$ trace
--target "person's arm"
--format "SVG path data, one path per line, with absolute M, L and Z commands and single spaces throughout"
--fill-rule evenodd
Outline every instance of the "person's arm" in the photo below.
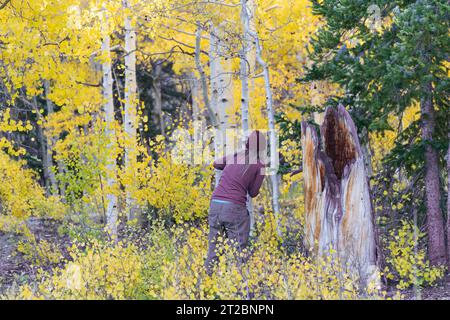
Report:
M 260 168 L 259 165 L 257 171 L 256 169 L 255 177 L 251 183 L 248 191 L 249 195 L 253 198 L 256 197 L 259 193 L 262 183 L 265 177 L 265 175 L 260 172 L 264 169 L 263 168 L 262 165 Z

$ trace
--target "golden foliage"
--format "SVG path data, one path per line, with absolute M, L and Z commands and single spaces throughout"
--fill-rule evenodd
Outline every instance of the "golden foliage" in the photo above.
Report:
M 33 215 L 38 216 L 45 216 L 55 218 L 62 217 L 65 213 L 65 208 L 58 198 L 54 196 L 46 197 L 43 190 L 35 180 L 35 174 L 32 170 L 24 168 L 24 161 L 16 161 L 12 159 L 0 149 L 0 218 L 7 215 L 23 220 Z M 7 221 L 4 219 L 0 219 L 0 230 L 6 227 Z
M 203 265 L 207 247 L 207 226 L 193 227 L 186 224 L 175 226 L 168 230 L 159 223 L 155 223 L 148 239 L 142 239 L 145 246 L 137 247 L 136 242 L 124 241 L 117 244 L 102 244 L 95 242 L 87 246 L 84 251 L 74 245 L 71 249 L 72 260 L 52 275 L 43 272 L 37 283 L 24 285 L 14 298 L 31 299 L 168 299 L 267 299 L 352 299 L 364 297 L 373 299 L 384 297 L 385 293 L 372 289 L 362 295 L 358 292 L 356 282 L 342 272 L 337 261 L 333 259 L 331 254 L 327 259 L 314 261 L 299 254 L 288 254 L 278 247 L 276 239 L 269 244 L 263 240 L 259 240 L 255 243 L 248 262 L 240 266 L 235 262 L 237 253 L 233 244 L 223 239 L 219 246 L 220 260 L 212 277 L 206 275 Z M 260 239 L 275 237 L 272 231 L 272 236 L 268 235 Z
M 445 275 L 445 266 L 438 267 L 429 265 L 431 263 L 427 260 L 424 248 L 418 248 L 418 241 L 426 235 L 417 228 L 417 227 L 406 221 L 402 221 L 402 224 L 398 231 L 392 230 L 390 233 L 391 238 L 387 247 L 389 254 L 386 260 L 388 264 L 387 274 L 387 278 L 398 282 L 397 288 L 404 289 L 414 285 L 419 286 L 430 285 L 434 284 Z

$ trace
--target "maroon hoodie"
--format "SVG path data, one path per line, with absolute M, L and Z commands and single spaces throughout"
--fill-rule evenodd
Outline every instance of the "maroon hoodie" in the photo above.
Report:
M 262 134 L 258 131 L 253 131 L 248 138 L 246 145 L 246 150 L 235 154 L 231 156 L 226 156 L 214 162 L 214 169 L 223 170 L 220 180 L 212 196 L 213 199 L 223 200 L 232 202 L 236 204 L 246 205 L 247 193 L 253 198 L 257 196 L 264 179 L 264 169 L 265 165 L 262 161 L 263 156 L 259 156 L 265 152 L 265 140 Z

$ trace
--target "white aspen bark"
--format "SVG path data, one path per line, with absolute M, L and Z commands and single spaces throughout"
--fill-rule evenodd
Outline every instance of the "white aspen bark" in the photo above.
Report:
M 251 47 L 250 32 L 249 9 L 247 5 L 248 0 L 241 0 L 241 19 L 243 31 L 242 38 L 242 47 L 240 57 L 240 68 L 241 90 L 241 125 L 243 133 L 243 139 L 242 144 L 245 145 L 249 132 L 250 127 L 249 122 L 249 76 L 250 70 L 249 51 Z M 255 219 L 254 215 L 252 198 L 247 194 L 247 201 L 246 205 L 250 218 L 250 232 L 252 233 L 254 229 Z
M 126 138 L 125 149 L 125 172 L 133 178 L 133 170 L 132 166 L 136 159 L 136 145 L 137 141 L 136 128 L 137 106 L 136 100 L 137 98 L 136 62 L 136 34 L 133 28 L 130 15 L 126 12 L 124 16 L 125 42 L 125 88 L 124 96 L 125 100 L 124 107 L 124 129 Z M 129 220 L 135 219 L 134 205 L 129 190 L 126 193 L 126 207 L 128 219 Z M 130 9 L 129 0 L 123 0 L 123 7 L 126 11 Z
M 210 94 L 211 98 L 209 98 L 208 91 L 207 78 L 201 63 L 200 58 L 201 32 L 201 26 L 199 22 L 197 22 L 195 55 L 196 67 L 200 75 L 204 103 L 208 111 L 209 118 L 213 127 L 213 133 L 214 137 L 213 139 L 214 151 L 216 158 L 220 151 L 220 143 L 218 138 L 219 118 L 217 112 L 217 95 L 216 84 L 210 83 Z M 210 74 L 215 73 L 216 68 L 214 59 L 214 55 L 216 51 L 216 37 L 210 32 L 210 47 L 209 51 L 210 65 Z M 215 172 L 215 186 L 217 186 L 221 175 L 221 171 L 216 169 Z
M 243 28 L 242 43 L 242 49 L 240 57 L 240 67 L 241 89 L 241 116 L 242 130 L 246 133 L 249 129 L 249 82 L 250 62 L 248 59 L 248 52 L 251 46 L 251 41 L 249 35 L 250 31 L 249 12 L 247 6 L 248 0 L 241 0 L 241 19 Z
M 251 34 L 257 34 L 255 21 L 254 16 L 255 18 L 256 5 L 254 0 L 246 0 L 246 10 L 248 22 L 247 37 L 248 43 L 247 41 L 246 55 L 248 70 L 249 78 L 249 82 L 250 92 L 254 91 L 255 84 L 254 79 L 251 75 L 255 73 L 257 63 L 256 58 L 256 51 L 255 44 L 252 40 Z M 249 103 L 250 105 L 250 100 Z
M 219 26 L 219 28 L 216 28 L 217 32 L 217 59 L 215 60 L 216 64 L 216 74 L 212 74 L 212 81 L 217 81 L 217 112 L 219 115 L 220 122 L 219 123 L 220 129 L 225 136 L 227 131 L 225 130 L 235 128 L 235 124 L 230 115 L 233 105 L 233 93 L 232 70 L 230 55 L 227 48 L 224 40 L 225 36 L 223 26 Z
M 115 132 L 114 125 L 115 121 L 114 114 L 113 91 L 113 80 L 111 64 L 110 45 L 110 36 L 107 29 L 108 20 L 105 13 L 104 22 L 102 33 L 102 55 L 105 60 L 102 63 L 102 69 L 103 77 L 102 82 L 103 90 L 105 119 L 106 125 L 105 132 L 109 142 L 107 149 L 112 150 L 114 146 Z M 112 238 L 117 239 L 118 210 L 117 205 L 117 196 L 111 191 L 106 196 L 106 229 Z M 107 179 L 107 186 L 110 191 L 116 183 L 116 161 L 113 155 L 107 157 L 106 173 Z
M 226 151 L 226 129 L 224 119 L 224 113 L 220 111 L 219 102 L 220 96 L 219 91 L 221 87 L 221 79 L 220 75 L 223 71 L 220 61 L 220 54 L 218 32 L 218 28 L 211 22 L 210 26 L 211 30 L 209 35 L 210 39 L 209 59 L 210 67 L 210 109 L 214 114 L 217 121 L 214 131 L 214 149 L 215 159 L 219 159 Z M 219 183 L 222 172 L 221 170 L 215 170 L 215 187 Z
M 276 219 L 277 225 L 276 227 L 278 236 L 281 236 L 280 224 L 279 191 L 279 187 L 277 171 L 279 162 L 278 151 L 278 144 L 275 125 L 272 91 L 270 81 L 269 69 L 262 56 L 262 49 L 257 32 L 252 34 L 256 47 L 256 60 L 263 70 L 266 97 L 266 105 L 268 117 L 270 157 L 270 177 L 272 189 L 272 207 Z
M 199 96 L 198 98 L 199 90 L 198 85 L 197 81 L 198 81 L 194 72 L 189 73 L 189 88 L 191 93 L 192 107 L 192 117 L 193 121 L 199 121 L 200 119 Z
M 194 132 L 193 146 L 192 148 L 193 154 L 192 159 L 194 165 L 203 165 L 203 146 L 204 122 L 201 116 L 201 112 L 199 102 L 200 101 L 199 94 L 198 80 L 194 72 L 189 73 L 189 86 L 191 94 L 192 108 L 192 117 Z
M 302 140 L 305 207 L 305 243 L 307 247 L 317 257 L 330 255 L 330 249 L 335 250 L 344 270 L 353 276 L 358 277 L 362 288 L 374 280 L 379 285 L 379 276 L 376 264 L 376 239 L 373 212 L 370 199 L 369 186 L 361 148 L 354 123 L 343 106 L 339 106 L 338 110 L 327 108 L 324 121 L 320 128 L 322 143 L 320 144 L 315 128 L 306 122 L 302 122 Z
M 201 26 L 199 22 L 197 22 L 196 35 L 195 59 L 196 67 L 198 72 L 200 76 L 202 93 L 203 100 L 206 107 L 208 111 L 208 115 L 210 119 L 212 125 L 215 129 L 218 125 L 218 121 L 217 116 L 215 112 L 211 106 L 211 103 L 208 94 L 208 89 L 207 78 L 204 70 L 202 66 L 200 58 L 201 40 L 201 30 L 202 32 Z
M 221 119 L 218 113 L 218 83 L 217 85 L 218 77 L 217 78 L 218 70 L 218 62 L 217 64 L 218 56 L 218 41 L 217 34 L 218 32 L 216 27 L 211 21 L 210 28 L 211 30 L 209 35 L 210 39 L 209 48 L 209 56 L 210 78 L 210 107 L 216 118 L 217 122 L 217 127 L 219 127 Z

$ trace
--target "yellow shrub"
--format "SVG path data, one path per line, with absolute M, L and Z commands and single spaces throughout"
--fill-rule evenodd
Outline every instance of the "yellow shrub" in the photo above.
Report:
M 65 208 L 58 198 L 53 196 L 46 198 L 43 190 L 35 180 L 35 174 L 32 170 L 24 168 L 24 161 L 18 161 L 14 160 L 7 154 L 0 150 L 0 214 L 11 216 L 19 220 L 25 219 L 32 215 L 38 216 L 44 214 L 48 217 L 58 218 L 63 216 L 65 212 Z M 4 223 L 0 222 L 0 226 Z
M 416 284 L 420 286 L 427 284 L 431 285 L 444 276 L 445 271 L 444 267 L 438 267 L 430 266 L 429 262 L 426 258 L 426 253 L 424 249 L 415 249 L 417 242 L 425 235 L 417 227 L 412 225 L 408 222 L 402 220 L 402 227 L 396 232 L 391 230 L 390 234 L 392 239 L 388 244 L 388 248 L 389 254 L 386 260 L 388 265 L 387 274 L 387 278 L 393 280 L 398 281 L 398 289 L 404 289 Z
M 63 257 L 61 252 L 58 247 L 54 244 L 43 239 L 44 240 L 37 241 L 35 236 L 30 233 L 26 234 L 27 241 L 19 241 L 17 247 L 17 251 L 23 254 L 25 259 L 26 260 L 31 263 L 35 266 L 43 266 L 51 264 L 56 264 L 60 262 Z
M 122 242 L 111 246 L 95 242 L 83 252 L 73 245 L 70 250 L 73 261 L 67 263 L 63 269 L 57 271 L 52 275 L 44 273 L 34 289 L 29 285 L 22 287 L 18 298 L 27 299 L 31 298 L 36 299 L 125 299 L 133 297 L 138 284 L 141 280 L 140 275 L 142 263 L 142 257 L 135 246 L 131 245 L 125 246 Z
M 181 231 L 179 226 L 173 236 L 172 255 L 166 257 L 159 267 L 161 271 L 157 281 L 148 284 L 146 294 L 153 299 L 309 299 L 355 299 L 361 297 L 357 289 L 357 283 L 340 270 L 338 261 L 333 261 L 331 254 L 327 259 L 320 259 L 314 261 L 299 254 L 288 255 L 276 245 L 276 241 L 268 240 L 276 238 L 273 229 L 263 228 L 265 232 L 269 232 L 273 235 L 263 235 L 252 247 L 250 257 L 240 268 L 236 262 L 237 253 L 233 244 L 224 239 L 219 239 L 219 262 L 212 277 L 207 276 L 203 267 L 207 249 L 207 225 L 203 224 L 200 228 L 187 228 Z M 377 298 L 382 297 L 383 293 L 372 290 L 370 293 L 366 292 L 364 297 Z M 150 247 L 150 255 L 154 257 L 161 248 L 156 248 L 154 254 Z
M 56 269 L 53 273 L 43 272 L 35 284 L 28 284 L 20 288 L 19 294 L 15 294 L 12 298 L 28 299 L 249 299 L 339 299 L 378 298 L 384 297 L 383 293 L 375 291 L 367 292 L 362 295 L 358 292 L 356 282 L 340 270 L 338 262 L 333 260 L 332 255 L 327 258 L 314 261 L 299 254 L 287 254 L 273 242 L 269 245 L 259 240 L 253 245 L 247 263 L 237 265 L 235 245 L 222 238 L 218 247 L 219 261 L 212 276 L 207 276 L 204 266 L 207 244 L 207 234 L 208 228 L 206 224 L 196 227 L 185 224 L 167 229 L 157 222 L 148 236 L 138 239 L 134 239 L 131 245 L 128 240 L 116 245 L 93 243 L 83 251 L 74 246 L 70 249 L 73 259 L 61 269 Z M 268 239 L 272 237 L 267 235 L 260 239 Z
M 141 188 L 136 191 L 134 195 L 138 201 L 143 204 L 147 203 L 158 209 L 161 217 L 173 217 L 177 223 L 197 218 L 206 217 L 211 193 L 211 172 L 210 168 L 204 168 L 197 166 L 173 162 L 170 155 L 162 155 L 157 161 L 153 162 L 151 166 L 147 166 L 144 171 L 140 176 Z

